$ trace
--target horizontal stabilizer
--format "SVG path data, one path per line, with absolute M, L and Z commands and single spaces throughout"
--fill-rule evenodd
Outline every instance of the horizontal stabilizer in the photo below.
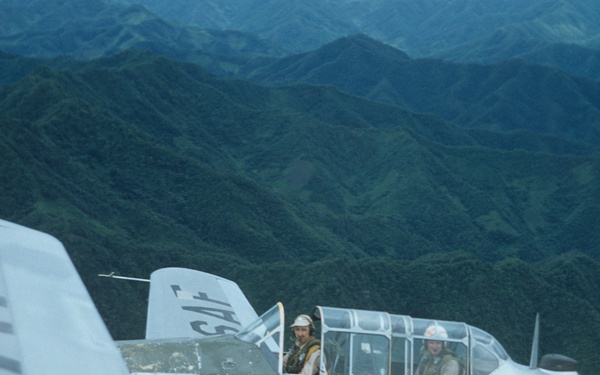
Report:
M 62 244 L 52 236 L 2 220 L 0 220 L 0 349 L 0 374 L 88 375 L 129 374 L 122 358 Z
M 543 356 L 539 367 L 546 370 L 558 372 L 571 372 L 576 373 L 578 369 L 578 365 L 577 361 L 569 357 L 563 355 L 557 354 L 548 354 Z
M 152 273 L 151 280 L 146 333 L 146 339 L 187 338 L 195 338 L 237 333 L 244 327 L 256 320 L 258 316 L 236 283 L 226 279 L 207 273 L 181 268 L 163 268 Z

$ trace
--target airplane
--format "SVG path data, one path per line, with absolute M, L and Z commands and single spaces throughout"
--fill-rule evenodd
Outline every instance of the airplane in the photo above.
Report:
M 163 268 L 152 273 L 149 279 L 130 278 L 111 274 L 100 276 L 149 282 L 150 286 L 145 338 L 140 340 L 113 341 L 81 279 L 61 242 L 48 234 L 0 219 L 0 375 L 42 375 L 199 374 L 284 374 L 282 363 L 286 343 L 284 306 L 279 302 L 259 317 L 236 283 L 209 273 L 181 268 Z M 434 337 L 454 352 L 461 365 L 461 375 L 577 375 L 577 362 L 570 358 L 555 354 L 546 355 L 538 362 L 539 319 L 535 325 L 530 366 L 516 364 L 492 335 L 476 327 L 460 322 L 416 318 L 384 312 L 321 306 L 316 306 L 310 314 L 318 324 L 321 346 L 320 375 L 415 375 L 425 341 L 433 339 L 427 332 L 433 326 L 444 335 Z

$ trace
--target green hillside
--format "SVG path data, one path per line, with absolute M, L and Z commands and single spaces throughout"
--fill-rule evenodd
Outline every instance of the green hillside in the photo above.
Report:
M 142 337 L 146 291 L 143 286 L 115 284 L 96 278 L 97 273 L 112 272 L 146 278 L 156 267 L 181 266 L 215 273 L 238 282 L 259 312 L 282 299 L 291 315 L 317 304 L 377 309 L 416 316 L 461 320 L 477 325 L 498 337 L 516 359 L 526 363 L 535 312 L 540 311 L 544 319 L 543 350 L 562 353 L 582 360 L 582 369 L 591 369 L 593 347 L 582 331 L 600 328 L 597 274 L 600 164 L 596 157 L 492 147 L 511 142 L 514 136 L 469 130 L 446 123 L 437 117 L 412 113 L 396 107 L 344 94 L 331 87 L 302 85 L 268 88 L 242 81 L 217 78 L 196 65 L 175 62 L 149 53 L 130 52 L 61 69 L 40 65 L 23 78 L 0 89 L 0 179 L 0 217 L 54 234 L 64 243 L 116 339 Z M 551 148 L 547 138 L 535 138 L 540 149 Z M 14 61 L 0 69 L 15 69 Z
M 301 82 L 324 85 L 332 85 L 348 93 L 383 102 L 402 106 L 416 112 L 433 113 L 449 121 L 465 126 L 507 132 L 526 130 L 573 141 L 595 147 L 600 143 L 600 84 L 596 81 L 570 76 L 554 68 L 532 65 L 516 60 L 494 65 L 457 64 L 431 59 L 412 59 L 391 47 L 362 35 L 340 39 L 309 53 L 275 59 L 268 63 L 252 65 L 241 71 L 242 76 L 264 84 L 277 85 Z

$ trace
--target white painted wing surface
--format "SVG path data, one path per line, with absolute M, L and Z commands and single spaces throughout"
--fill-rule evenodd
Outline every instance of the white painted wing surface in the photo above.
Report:
M 208 273 L 182 268 L 163 268 L 152 273 L 151 280 L 146 333 L 146 339 L 189 338 L 207 337 L 223 334 L 233 334 L 238 332 L 258 318 L 257 314 L 243 293 L 235 282 Z
M 12 374 L 39 375 L 85 375 L 129 374 L 122 358 L 62 244 L 52 236 L 0 219 L 0 375 Z

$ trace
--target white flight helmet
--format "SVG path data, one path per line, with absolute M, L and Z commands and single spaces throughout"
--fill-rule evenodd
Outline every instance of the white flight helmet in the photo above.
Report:
M 445 328 L 439 324 L 435 323 L 427 327 L 427 328 L 424 333 L 424 336 L 426 336 L 428 340 L 436 340 L 440 341 L 441 340 L 448 339 L 448 334 Z
M 294 322 L 290 327 L 302 327 L 309 326 L 310 331 L 309 332 L 311 336 L 314 332 L 314 325 L 313 320 L 307 315 L 303 314 L 296 317 L 296 318 Z

